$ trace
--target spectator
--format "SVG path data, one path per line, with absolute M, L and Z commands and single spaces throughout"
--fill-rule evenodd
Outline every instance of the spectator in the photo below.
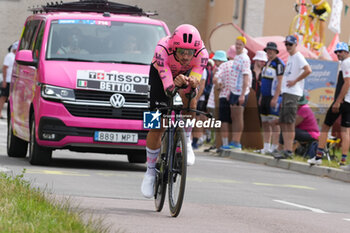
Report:
M 262 51 L 257 51 L 255 56 L 253 58 L 254 63 L 253 63 L 251 67 L 252 73 L 252 89 L 255 91 L 257 99 L 258 99 L 260 95 L 261 79 L 262 72 L 263 68 L 268 60 L 267 57 L 266 52 Z
M 296 117 L 295 126 L 296 124 L 295 132 L 295 136 L 294 140 L 295 140 L 302 143 L 305 142 L 310 142 L 318 140 L 320 133 L 318 126 L 317 121 L 314 114 L 312 110 L 308 104 L 307 105 L 308 101 L 305 96 L 302 96 L 298 102 L 298 109 Z M 280 140 L 281 139 L 280 143 L 283 144 L 283 139 L 281 136 Z
M 207 66 L 203 71 L 202 77 L 200 82 L 199 87 L 198 93 L 196 97 L 197 103 L 197 110 L 205 112 L 207 112 L 207 104 L 209 96 L 210 93 L 212 88 L 213 70 L 214 61 L 211 59 L 208 60 Z M 192 132 L 193 137 L 192 140 L 192 148 L 197 150 L 199 146 L 203 144 L 203 142 L 207 140 L 208 137 L 210 142 L 210 128 L 205 131 L 209 130 L 209 133 L 205 134 L 204 133 L 204 129 L 203 127 L 199 128 L 195 127 Z M 199 120 L 204 121 L 207 119 L 204 115 L 197 113 L 196 116 L 196 120 Z
M 298 106 L 297 103 L 300 97 L 303 96 L 304 86 L 304 80 L 312 71 L 310 66 L 304 57 L 301 53 L 297 51 L 297 37 L 290 35 L 286 37 L 285 44 L 287 50 L 289 55 L 282 81 L 282 103 L 281 105 L 279 122 L 281 127 L 284 144 L 283 150 L 272 153 L 273 156 L 277 159 L 282 159 L 292 157 L 293 143 L 295 136 L 295 124 L 296 114 Z
M 338 74 L 337 84 L 334 99 L 335 100 L 331 105 L 328 110 L 323 124 L 321 130 L 321 134 L 319 139 L 319 143 L 316 156 L 308 160 L 309 165 L 322 165 L 322 157 L 325 155 L 324 148 L 327 142 L 328 134 L 330 128 L 341 114 L 341 122 L 342 154 L 342 158 L 340 164 L 346 170 L 350 170 L 350 166 L 345 166 L 347 154 L 349 149 L 349 138 L 350 116 L 350 93 L 349 89 L 350 85 L 350 68 L 349 49 L 348 45 L 344 42 L 339 42 L 336 46 L 334 51 L 336 54 L 338 59 L 341 63 L 340 70 Z
M 220 131 L 221 136 L 223 139 L 223 145 L 227 145 L 228 144 L 227 140 L 228 137 L 229 125 L 231 122 L 230 110 L 229 105 L 226 99 L 225 94 L 228 90 L 228 87 L 222 85 L 220 74 L 221 74 L 221 66 L 227 62 L 227 56 L 226 52 L 222 50 L 217 50 L 213 58 L 216 67 L 215 72 L 214 79 L 213 81 L 215 86 L 218 90 L 220 92 L 219 95 L 219 119 L 220 119 L 222 123 Z M 214 92 L 212 92 L 213 97 L 214 96 Z
M 233 60 L 236 55 L 236 52 L 235 45 L 231 45 L 229 49 L 227 51 L 227 56 L 228 60 Z
M 298 108 L 295 126 L 296 124 L 296 129 L 295 140 L 302 142 L 310 142 L 318 139 L 320 135 L 320 133 L 316 118 L 312 110 L 308 104 L 308 101 L 305 96 L 303 96 L 299 99 L 298 104 Z
M 262 123 L 264 146 L 260 153 L 269 154 L 278 149 L 278 141 L 280 133 L 280 126 L 277 124 L 278 120 L 279 110 L 282 98 L 280 97 L 281 91 L 282 78 L 284 71 L 284 63 L 281 59 L 276 56 L 279 52 L 276 43 L 272 42 L 268 42 L 265 49 L 263 49 L 267 52 L 268 61 L 262 72 L 261 87 L 261 95 L 259 99 L 259 109 L 261 117 Z
M 18 47 L 18 41 L 17 41 L 12 44 L 12 45 L 9 53 L 5 56 L 3 64 L 2 73 L 3 71 L 3 79 L 1 87 L 0 102 L 0 119 L 4 119 L 4 118 L 1 113 L 2 107 L 3 109 L 4 104 L 7 100 L 9 95 L 10 83 L 11 82 L 12 70 L 15 59 L 15 54 Z
M 222 135 L 223 145 L 220 149 L 236 149 L 241 150 L 242 148 L 240 141 L 244 125 L 243 120 L 244 107 L 246 104 L 248 95 L 250 90 L 249 86 L 251 78 L 250 61 L 249 57 L 243 50 L 246 43 L 246 38 L 242 36 L 237 36 L 235 44 L 236 54 L 235 58 L 221 65 L 219 72 L 217 75 L 219 82 L 222 83 L 224 90 L 220 94 L 220 115 L 227 115 L 228 103 L 230 108 L 232 127 L 232 138 L 228 145 L 228 138 L 224 135 Z

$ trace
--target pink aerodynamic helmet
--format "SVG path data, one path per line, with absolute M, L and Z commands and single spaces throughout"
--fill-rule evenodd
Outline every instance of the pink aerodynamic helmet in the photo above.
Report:
M 193 49 L 197 50 L 202 48 L 202 42 L 201 37 L 199 32 L 194 26 L 187 24 L 182 24 L 177 27 L 171 37 L 171 43 L 174 51 L 177 49 L 175 48 Z

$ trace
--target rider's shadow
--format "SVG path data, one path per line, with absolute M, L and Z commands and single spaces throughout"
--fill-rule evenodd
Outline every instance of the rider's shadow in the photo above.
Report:
M 65 158 L 52 158 L 51 163 L 48 165 L 49 167 L 64 168 L 89 169 L 98 170 L 125 171 L 128 171 L 145 172 L 146 168 L 145 164 L 130 163 L 126 161 L 110 160 L 87 159 Z

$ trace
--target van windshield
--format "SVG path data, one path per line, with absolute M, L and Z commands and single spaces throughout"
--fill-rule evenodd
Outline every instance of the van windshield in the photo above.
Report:
M 162 26 L 145 24 L 121 22 L 92 20 L 58 20 L 51 23 L 50 33 L 47 46 L 46 60 L 64 60 L 75 61 L 98 62 L 122 63 L 133 64 L 150 64 L 153 56 L 156 45 L 160 38 L 166 36 L 166 32 Z

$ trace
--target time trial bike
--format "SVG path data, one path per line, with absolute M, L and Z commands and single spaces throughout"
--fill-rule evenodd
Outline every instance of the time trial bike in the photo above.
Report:
M 158 108 L 159 111 L 166 111 L 167 113 L 166 117 L 170 117 L 173 119 L 162 119 L 170 122 L 167 127 L 162 136 L 160 155 L 157 160 L 156 165 L 155 193 L 154 197 L 155 199 L 155 205 L 156 211 L 160 212 L 163 207 L 165 199 L 167 185 L 168 187 L 168 197 L 170 212 L 172 217 L 176 217 L 179 215 L 182 205 L 184 197 L 187 171 L 187 147 L 185 130 L 179 126 L 178 122 L 184 120 L 181 114 L 182 111 L 199 113 L 211 118 L 211 114 L 200 111 L 194 109 L 190 109 L 190 103 L 193 96 L 193 91 L 187 95 L 189 99 L 187 108 L 183 108 L 182 100 L 178 93 L 179 87 L 175 87 L 173 92 L 171 94 L 172 98 L 170 99 L 169 104 Z

